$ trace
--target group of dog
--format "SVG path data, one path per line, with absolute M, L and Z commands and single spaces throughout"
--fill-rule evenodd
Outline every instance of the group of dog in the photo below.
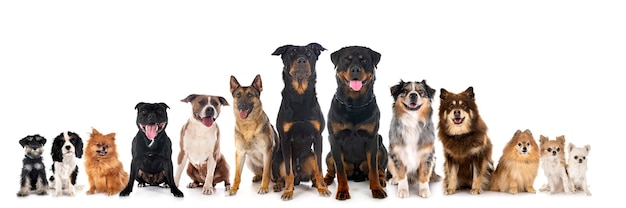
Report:
M 441 176 L 435 172 L 435 131 L 443 145 L 444 161 L 444 195 L 454 194 L 457 190 L 469 188 L 471 194 L 479 194 L 486 190 L 514 193 L 522 191 L 535 192 L 533 185 L 540 163 L 549 181 L 540 191 L 572 193 L 576 190 L 583 190 L 590 195 L 586 181 L 586 158 L 591 146 L 579 147 L 569 144 L 567 160 L 564 136 L 551 140 L 542 135 L 539 147 L 529 130 L 517 130 L 505 148 L 496 168 L 491 158 L 492 144 L 487 134 L 487 126 L 480 116 L 472 86 L 460 93 L 452 93 L 442 88 L 440 92 L 439 121 L 437 131 L 433 121 L 433 101 L 436 91 L 424 81 L 401 81 L 389 89 L 393 98 L 392 118 L 389 130 L 389 150 L 383 144 L 383 138 L 378 132 L 380 124 L 380 113 L 374 92 L 375 72 L 382 54 L 361 45 L 344 47 L 329 55 L 335 68 L 337 86 L 326 119 L 317 100 L 316 83 L 316 61 L 324 49 L 318 42 L 302 46 L 286 45 L 277 48 L 272 54 L 281 57 L 284 65 L 282 75 L 284 86 L 278 115 L 274 126 L 264 111 L 260 98 L 263 87 L 260 75 L 256 76 L 250 85 L 242 86 L 234 76 L 230 76 L 230 91 L 233 98 L 235 159 L 234 182 L 230 184 L 230 167 L 220 149 L 220 130 L 216 121 L 223 107 L 231 105 L 223 96 L 192 94 L 180 101 L 191 104 L 191 115 L 180 131 L 180 151 L 176 160 L 176 172 L 172 158 L 172 142 L 166 132 L 168 106 L 164 103 L 138 103 L 136 123 L 138 130 L 132 142 L 132 160 L 127 173 L 118 158 L 114 133 L 103 135 L 94 128 L 85 149 L 85 167 L 90 186 L 87 194 L 100 193 L 127 196 L 132 192 L 135 180 L 139 186 L 160 186 L 169 188 L 175 197 L 184 197 L 179 188 L 183 168 L 191 179 L 188 188 L 202 187 L 202 194 L 213 195 L 217 183 L 223 183 L 227 195 L 235 195 L 239 189 L 243 167 L 246 163 L 253 175 L 252 182 L 260 182 L 258 194 L 269 193 L 269 183 L 274 181 L 273 192 L 281 192 L 282 200 L 292 200 L 295 186 L 310 181 L 321 196 L 329 197 L 331 193 L 327 186 L 337 181 L 336 200 L 350 199 L 348 181 L 369 181 L 372 198 L 386 198 L 385 183 L 397 185 L 397 195 L 402 198 L 409 197 L 409 184 L 417 184 L 419 197 L 430 197 L 429 182 L 441 181 Z M 27 153 L 23 161 L 21 188 L 17 196 L 28 196 L 32 191 L 43 196 L 53 187 L 56 195 L 74 195 L 78 167 L 75 161 L 83 155 L 82 139 L 74 132 L 64 132 L 55 138 L 52 150 L 54 163 L 50 180 L 54 185 L 49 187 L 42 155 L 46 139 L 39 135 L 30 135 L 19 141 Z M 322 133 L 327 127 L 330 150 L 324 159 L 328 172 L 322 176 Z

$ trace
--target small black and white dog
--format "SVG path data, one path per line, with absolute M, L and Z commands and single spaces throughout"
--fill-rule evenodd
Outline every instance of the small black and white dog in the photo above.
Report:
M 20 189 L 16 196 L 23 197 L 28 196 L 33 189 L 37 195 L 47 195 L 48 183 L 42 155 L 44 151 L 44 146 L 46 142 L 45 138 L 37 134 L 34 135 L 30 135 L 23 138 L 19 141 L 20 145 L 25 149 L 25 156 L 23 160 L 23 165 L 21 173 Z
M 55 196 L 59 196 L 63 195 L 63 190 L 67 190 L 67 195 L 74 196 L 76 190 L 74 186 L 76 184 L 76 180 L 78 173 L 77 158 L 82 158 L 83 152 L 83 142 L 81 137 L 77 134 L 71 131 L 63 132 L 54 139 L 51 153 L 53 161 L 52 170 L 53 174 L 50 178 L 50 182 L 55 190 Z

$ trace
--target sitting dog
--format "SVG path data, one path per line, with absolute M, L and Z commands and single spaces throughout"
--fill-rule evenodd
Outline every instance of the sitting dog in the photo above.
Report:
M 220 132 L 219 127 L 216 121 L 220 114 L 222 106 L 227 106 L 229 105 L 225 98 L 218 96 L 195 94 L 191 94 L 181 101 L 187 103 L 191 103 L 191 116 L 182 128 L 180 135 L 180 151 L 178 155 L 178 164 L 175 176 L 175 181 L 178 187 L 183 168 L 187 165 L 187 174 L 193 181 L 186 186 L 190 188 L 202 187 L 202 193 L 208 195 L 214 194 L 216 183 L 224 182 L 226 192 L 230 189 L 229 170 L 229 166 L 220 150 Z
M 52 170 L 53 174 L 50 178 L 50 182 L 55 190 L 55 196 L 59 196 L 63 195 L 63 190 L 67 190 L 67 195 L 71 196 L 75 195 L 76 188 L 75 186 L 78 174 L 77 158 L 82 158 L 83 152 L 83 139 L 77 134 L 70 131 L 60 133 L 55 139 L 54 138 L 51 152 L 53 163 Z
M 325 121 L 316 95 L 316 63 L 321 52 L 327 50 L 317 43 L 311 43 L 305 46 L 284 45 L 275 50 L 271 55 L 280 55 L 283 62 L 282 76 L 284 85 L 281 104 L 277 117 L 276 125 L 280 141 L 279 153 L 273 155 L 272 166 L 273 178 L 279 178 L 273 190 L 278 191 L 285 187 L 281 199 L 290 201 L 293 197 L 294 185 L 298 185 L 302 181 L 313 181 L 313 186 L 317 188 L 319 195 L 324 196 L 330 196 L 330 192 L 323 181 L 321 161 L 322 149 L 322 133 L 325 127 Z M 313 144 L 314 152 L 310 149 Z
M 164 187 L 169 187 L 172 194 L 176 197 L 183 197 L 184 195 L 175 184 L 172 159 L 172 143 L 165 130 L 168 123 L 167 109 L 170 108 L 164 103 L 148 103 L 140 102 L 134 107 L 137 111 L 136 124 L 138 131 L 132 142 L 132 159 L 129 174 L 129 179 L 124 189 L 120 192 L 120 196 L 127 196 L 132 192 L 134 181 L 138 182 L 139 187 L 144 187 L 145 185 L 158 186 L 164 183 Z
M 331 60 L 335 67 L 337 88 L 330 106 L 327 123 L 329 134 L 328 140 L 331 148 L 330 153 L 332 157 L 327 157 L 327 173 L 324 180 L 328 184 L 332 183 L 336 174 L 338 184 L 337 188 L 336 199 L 341 200 L 350 199 L 348 183 L 349 176 L 346 167 L 349 165 L 353 166 L 352 174 L 360 174 L 367 172 L 372 198 L 386 198 L 387 194 L 383 188 L 386 184 L 385 173 L 388 158 L 387 151 L 382 142 L 382 137 L 378 134 L 380 114 L 374 93 L 375 70 L 380 60 L 381 54 L 369 48 L 360 46 L 348 46 L 331 53 Z M 359 175 L 358 179 L 364 177 Z
M 119 193 L 124 188 L 126 183 L 129 179 L 129 174 L 124 170 L 122 162 L 119 160 L 118 155 L 117 146 L 115 142 L 116 133 L 102 134 L 94 128 L 92 128 L 92 132 L 85 148 L 85 159 L 84 164 L 90 187 L 86 194 L 105 193 L 108 195 L 113 195 Z
M 44 146 L 46 142 L 45 138 L 37 134 L 33 135 L 30 135 L 20 139 L 19 143 L 25 151 L 25 156 L 23 160 L 23 164 L 21 174 L 20 189 L 17 193 L 18 197 L 28 196 L 32 191 L 39 195 L 47 195 L 48 188 L 48 184 L 45 167 L 42 155 L 44 151 Z
M 489 190 L 494 191 L 507 192 L 513 194 L 523 191 L 530 193 L 537 193 L 533 187 L 540 163 L 540 155 L 538 146 L 530 130 L 527 129 L 523 131 L 518 130 L 514 133 L 513 137 L 505 146 L 497 166 L 493 173 Z
M 586 174 L 587 170 L 587 159 L 590 149 L 590 145 L 586 145 L 583 147 L 576 147 L 573 143 L 569 143 L 568 150 L 569 150 L 568 165 L 567 171 L 569 174 L 572 192 L 579 190 L 583 190 L 588 197 L 592 195 L 588 187 L 587 182 Z
M 565 135 L 557 136 L 555 140 L 551 140 L 546 136 L 540 134 L 540 150 L 541 154 L 540 163 L 544 173 L 547 178 L 547 183 L 543 185 L 540 191 L 544 192 L 548 191 L 552 194 L 560 192 L 564 192 L 568 194 L 574 193 L 570 184 L 570 178 L 567 170 L 568 168 L 567 160 L 565 154 Z
M 440 176 L 434 171 L 436 161 L 434 156 L 435 129 L 432 119 L 433 111 L 432 104 L 432 100 L 436 91 L 427 84 L 425 80 L 418 82 L 414 81 L 406 82 L 402 81 L 390 88 L 391 94 L 394 100 L 392 118 L 389 131 L 389 161 L 387 168 L 392 177 L 390 181 L 391 184 L 398 184 L 397 196 L 401 198 L 406 198 L 409 194 L 409 179 L 413 182 L 417 179 L 419 192 L 418 196 L 426 198 L 431 196 L 429 182 L 440 180 Z
M 230 79 L 230 90 L 233 97 L 233 101 L 234 105 L 233 110 L 235 117 L 235 131 L 234 135 L 235 149 L 235 171 L 234 182 L 227 196 L 235 195 L 239 188 L 244 161 L 254 174 L 252 182 L 262 182 L 258 190 L 258 194 L 265 194 L 269 192 L 269 183 L 271 179 L 271 160 L 274 153 L 278 150 L 279 142 L 279 138 L 274 127 L 270 122 L 263 108 L 260 98 L 262 90 L 262 82 L 260 74 L 256 76 L 250 86 L 242 86 L 233 75 Z
M 443 183 L 445 195 L 455 194 L 458 189 L 466 188 L 470 188 L 470 194 L 474 195 L 481 194 L 487 187 L 494 169 L 492 157 L 492 144 L 490 139 L 487 134 L 487 126 L 480 116 L 476 102 L 473 87 L 469 86 L 464 92 L 458 93 L 453 93 L 441 88 L 440 98 L 438 132 L 438 136 L 442 143 L 444 151 L 444 170 L 445 174 Z

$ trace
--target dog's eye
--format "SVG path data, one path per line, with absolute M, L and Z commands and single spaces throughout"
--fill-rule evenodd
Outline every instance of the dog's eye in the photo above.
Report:
M 574 160 L 575 158 L 577 161 L 578 157 L 579 156 L 574 156 Z
M 242 97 L 241 96 L 241 93 L 237 93 L 236 96 L 238 98 Z
M 530 143 L 528 142 L 527 141 L 526 146 L 530 146 Z
M 97 147 L 101 147 L 103 145 L 99 143 L 96 144 Z
M 367 64 L 368 62 L 368 60 L 366 59 L 361 59 L 361 61 L 363 64 Z
M 454 104 L 450 103 L 449 106 L 449 108 L 453 108 L 454 106 Z
M 148 112 L 146 110 L 142 110 L 141 112 L 142 114 L 146 114 Z
M 552 152 L 552 148 L 548 148 L 547 150 L 548 152 Z
M 463 104 L 462 102 L 461 107 L 465 109 L 466 107 L 467 109 L 467 106 L 464 102 Z
M 521 147 L 523 145 L 521 143 L 517 143 L 519 144 L 517 145 Z
M 422 90 L 418 90 L 417 93 L 421 96 L 419 97 L 424 97 L 424 91 Z
M 559 152 L 560 150 L 560 148 L 557 148 L 556 151 Z
M 587 159 L 585 158 L 587 157 L 583 157 L 583 160 Z
M 311 52 L 307 52 L 306 55 L 306 56 L 311 57 L 312 56 Z
M 252 98 L 253 97 L 252 93 L 248 93 L 247 96 L 248 98 Z
M 212 100 L 211 105 L 216 106 L 218 105 L 218 103 L 214 101 L 213 102 Z
M 346 58 L 347 59 L 344 59 L 342 60 L 343 64 L 347 64 L 345 65 L 349 64 L 350 60 Z
M 200 103 L 198 104 L 202 105 L 206 105 L 206 101 L 203 100 L 198 102 Z
M 290 52 L 290 56 L 295 56 L 295 52 L 291 51 L 293 52 Z

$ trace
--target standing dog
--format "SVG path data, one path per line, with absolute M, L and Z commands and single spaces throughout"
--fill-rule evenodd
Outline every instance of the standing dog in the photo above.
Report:
M 86 194 L 105 193 L 108 195 L 113 195 L 119 193 L 124 187 L 129 178 L 129 174 L 124 170 L 122 162 L 119 160 L 118 155 L 117 146 L 115 142 L 115 133 L 111 133 L 104 135 L 94 128 L 93 128 L 85 149 L 85 160 L 84 164 L 90 186 L 90 187 Z
M 241 86 L 235 77 L 231 75 L 230 82 L 230 90 L 233 97 L 234 106 L 233 111 L 236 118 L 234 136 L 235 148 L 235 175 L 233 185 L 227 195 L 235 195 L 239 188 L 244 161 L 254 174 L 252 182 L 262 182 L 257 194 L 265 194 L 269 192 L 269 187 L 271 168 L 271 160 L 274 153 L 278 148 L 279 142 L 278 136 L 274 127 L 270 122 L 264 110 L 260 99 L 260 95 L 262 91 L 262 82 L 260 74 L 256 76 L 250 86 Z
M 536 191 L 533 187 L 540 163 L 540 157 L 539 148 L 530 130 L 527 129 L 523 131 L 519 130 L 515 132 L 513 137 L 506 145 L 501 156 L 490 183 L 490 191 L 509 192 L 507 193 L 515 194 L 519 191 L 525 191 L 531 193 L 536 193 Z
M 490 139 L 487 134 L 488 129 L 485 123 L 480 116 L 475 100 L 475 95 L 472 87 L 468 87 L 464 92 L 458 93 L 452 93 L 442 88 L 440 96 L 438 135 L 443 145 L 444 151 L 444 169 L 445 175 L 443 183 L 444 187 L 444 194 L 448 195 L 453 194 L 459 189 L 470 187 L 470 194 L 475 195 L 480 194 L 486 189 L 491 177 L 493 171 L 492 148 L 492 144 Z
M 392 108 L 393 112 L 389 133 L 389 160 L 393 162 L 388 163 L 387 169 L 392 176 L 390 183 L 398 185 L 397 196 L 403 198 L 408 197 L 409 193 L 409 178 L 413 181 L 417 178 L 419 191 L 418 196 L 426 198 L 431 195 L 429 186 L 429 182 L 440 180 L 440 176 L 435 173 L 434 169 L 436 161 L 434 154 L 435 152 L 434 143 L 436 139 L 434 124 L 432 120 L 433 111 L 432 102 L 436 91 L 427 84 L 425 80 L 418 82 L 414 81 L 406 82 L 402 81 L 390 88 L 394 103 Z
M 311 180 L 321 196 L 330 196 L 330 192 L 323 181 L 321 161 L 322 149 L 322 133 L 325 127 L 325 120 L 318 102 L 316 92 L 316 62 L 322 51 L 327 50 L 317 43 L 311 43 L 305 46 L 284 45 L 275 50 L 271 55 L 280 55 L 284 65 L 282 73 L 284 87 L 282 91 L 282 102 L 278 113 L 276 126 L 278 131 L 281 145 L 277 154 L 273 154 L 272 169 L 273 177 L 279 179 L 273 191 L 279 191 L 285 186 L 281 199 L 290 201 L 293 197 L 294 186 L 303 181 Z M 310 149 L 313 144 L 314 152 Z M 284 180 L 285 184 L 280 184 Z
M 587 170 L 587 157 L 589 153 L 590 149 L 590 145 L 586 145 L 583 147 L 576 147 L 573 143 L 569 143 L 568 149 L 569 151 L 568 167 L 568 171 L 571 183 L 571 187 L 572 192 L 579 190 L 583 190 L 588 197 L 592 195 L 588 187 L 586 174 Z
M 380 114 L 374 93 L 375 70 L 380 60 L 381 54 L 369 48 L 360 46 L 350 46 L 331 53 L 331 60 L 335 67 L 336 73 L 337 90 L 332 100 L 328 116 L 329 143 L 331 148 L 330 154 L 327 158 L 327 173 L 324 180 L 328 185 L 333 181 L 336 173 L 338 185 L 336 199 L 345 200 L 350 198 L 348 183 L 349 177 L 346 166 L 350 165 L 354 167 L 352 174 L 357 174 L 367 170 L 367 176 L 373 198 L 386 198 L 387 194 L 383 188 L 386 184 L 385 177 L 385 170 L 387 166 L 387 151 L 382 142 L 382 137 L 378 134 Z
M 567 195 L 573 193 L 572 187 L 570 183 L 567 160 L 565 154 L 565 135 L 557 136 L 555 140 L 551 140 L 546 136 L 540 135 L 541 166 L 545 175 L 547 178 L 547 183 L 543 185 L 540 191 L 544 192 L 548 191 L 552 194 L 564 191 Z
M 60 196 L 63 194 L 63 190 L 67 190 L 67 195 L 74 196 L 76 190 L 75 186 L 77 178 L 78 172 L 77 160 L 83 156 L 83 139 L 77 134 L 71 131 L 67 131 L 60 134 L 54 139 L 51 153 L 53 161 L 52 170 L 53 174 L 50 178 L 50 181 L 55 189 L 55 196 Z
M 120 192 L 120 196 L 127 196 L 132 192 L 134 181 L 137 180 L 139 188 L 147 185 L 157 186 L 164 183 L 164 187 L 169 187 L 172 194 L 176 197 L 184 197 L 183 193 L 179 190 L 175 183 L 173 175 L 172 150 L 172 143 L 165 131 L 168 121 L 167 110 L 169 107 L 164 103 L 148 103 L 140 102 L 134 107 L 137 111 L 136 124 L 138 131 L 132 142 L 132 159 L 129 172 L 130 176 L 126 187 Z
M 225 98 L 220 96 L 216 96 L 197 94 L 191 94 L 180 101 L 187 103 L 191 103 L 191 116 L 182 128 L 180 135 L 180 151 L 177 159 L 178 164 L 175 177 L 175 181 L 178 187 L 183 168 L 187 165 L 187 174 L 193 181 L 187 185 L 188 188 L 203 187 L 202 194 L 211 195 L 215 190 L 215 185 L 220 182 L 224 182 L 226 192 L 230 189 L 229 170 L 229 166 L 220 150 L 220 131 L 216 120 L 219 116 L 221 111 L 221 107 L 229 105 Z
M 33 191 L 39 195 L 46 195 L 48 190 L 48 184 L 45 167 L 42 155 L 44 151 L 44 146 L 46 142 L 45 138 L 37 134 L 24 137 L 19 142 L 25 152 L 21 174 L 20 189 L 16 195 L 20 197 L 28 196 Z

